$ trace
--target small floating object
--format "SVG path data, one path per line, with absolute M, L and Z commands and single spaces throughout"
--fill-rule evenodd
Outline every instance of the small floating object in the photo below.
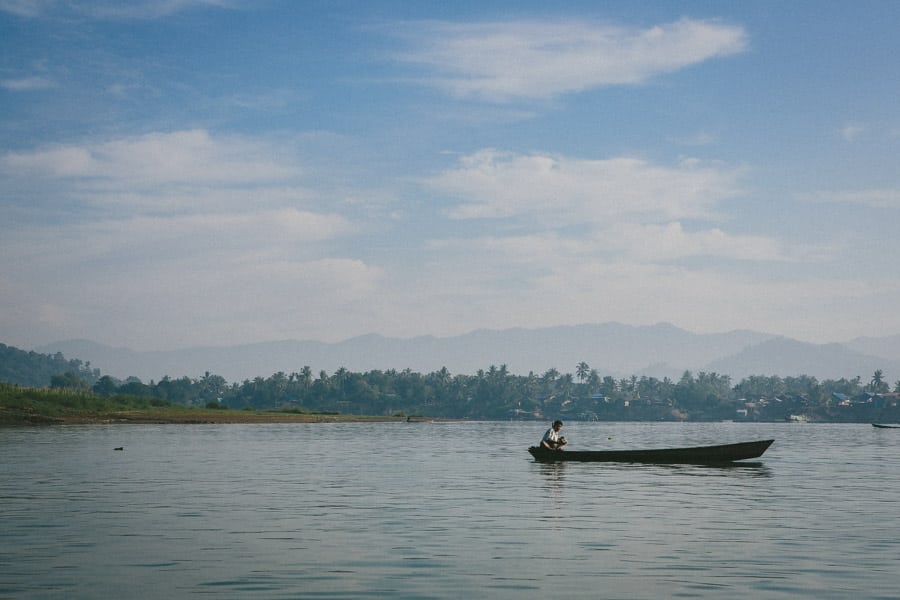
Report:
M 118 447 L 114 448 L 114 451 L 123 451 L 124 449 L 124 447 Z

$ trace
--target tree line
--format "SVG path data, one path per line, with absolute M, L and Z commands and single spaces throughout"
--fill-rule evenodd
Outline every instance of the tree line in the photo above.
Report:
M 405 370 L 354 372 L 341 368 L 331 374 L 321 370 L 316 376 L 308 365 L 292 373 L 278 372 L 267 378 L 259 377 L 229 384 L 223 377 L 206 372 L 201 378 L 168 378 L 146 384 L 133 377 L 123 382 L 102 375 L 89 389 L 99 396 L 130 395 L 186 405 L 226 409 L 285 410 L 326 413 L 492 420 L 564 418 L 583 420 L 720 420 L 781 421 L 795 416 L 822 421 L 900 421 L 900 408 L 896 407 L 900 381 L 895 384 L 893 394 L 880 369 L 864 382 L 860 377 L 820 381 L 810 376 L 785 377 L 754 375 L 734 384 L 729 376 L 711 372 L 685 372 L 677 381 L 644 376 L 618 379 L 601 375 L 582 362 L 577 365 L 573 374 L 551 369 L 542 374 L 514 375 L 503 365 L 480 370 L 474 375 L 452 374 L 445 368 L 426 374 Z M 56 378 L 52 386 L 67 387 L 73 382 Z
M 201 377 L 164 378 L 146 383 L 133 376 L 123 381 L 104 374 L 79 360 L 67 361 L 61 354 L 47 355 L 27 352 L 0 344 L 0 380 L 19 385 L 81 391 L 101 397 L 124 396 L 151 399 L 183 405 L 228 409 L 279 410 L 383 416 L 423 416 L 460 419 L 537 419 L 556 418 L 612 420 L 744 420 L 777 421 L 799 415 L 819 421 L 900 421 L 898 402 L 900 380 L 891 387 L 879 369 L 866 381 L 860 377 L 822 380 L 806 375 L 791 377 L 753 375 L 734 384 L 730 376 L 711 372 L 684 372 L 678 380 L 635 375 L 620 379 L 602 375 L 583 361 L 574 366 L 573 372 L 563 373 L 553 367 L 542 374 L 514 375 L 503 365 L 477 371 L 474 375 L 452 374 L 445 368 L 425 374 L 406 370 L 354 372 L 341 368 L 330 374 L 305 366 L 297 371 L 229 383 L 223 377 L 207 372 Z

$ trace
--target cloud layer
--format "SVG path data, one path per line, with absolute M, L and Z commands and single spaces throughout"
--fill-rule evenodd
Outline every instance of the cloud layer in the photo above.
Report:
M 702 10 L 661 2 L 623 4 L 615 22 L 602 3 L 569 10 L 518 8 L 514 17 L 502 3 L 423 5 L 402 12 L 389 3 L 358 3 L 351 12 L 321 3 L 250 3 L 237 0 L 98 1 L 0 0 L 0 103 L 0 333 L 0 342 L 27 346 L 78 336 L 143 349 L 289 338 L 335 340 L 373 332 L 398 336 L 458 334 L 475 329 L 618 321 L 637 324 L 668 321 L 697 332 L 749 327 L 814 340 L 899 331 L 896 211 L 900 208 L 895 61 L 895 9 L 877 5 L 857 15 L 867 34 L 852 31 L 833 7 L 817 8 L 820 28 L 808 28 L 809 11 L 784 12 L 774 22 L 765 11 L 723 5 Z
M 435 23 L 423 28 L 420 23 L 407 29 L 417 48 L 402 57 L 407 61 L 424 66 L 434 72 L 425 82 L 458 97 L 497 102 L 506 102 L 522 98 L 544 99 L 604 86 L 640 84 L 657 75 L 668 73 L 714 58 L 742 52 L 747 46 L 747 36 L 741 27 L 708 21 L 682 19 L 675 22 L 644 29 L 635 29 L 580 21 L 540 22 L 519 21 L 472 24 Z
M 593 160 L 542 155 L 516 155 L 490 150 L 483 150 L 462 159 L 458 168 L 447 171 L 429 180 L 429 185 L 459 198 L 463 202 L 447 212 L 453 218 L 504 218 L 524 214 L 539 218 L 552 215 L 558 224 L 601 223 L 614 219 L 630 218 L 658 222 L 684 218 L 703 219 L 712 217 L 717 203 L 737 193 L 737 172 L 707 167 L 690 160 L 672 168 L 652 164 L 640 159 L 623 157 L 600 160 Z

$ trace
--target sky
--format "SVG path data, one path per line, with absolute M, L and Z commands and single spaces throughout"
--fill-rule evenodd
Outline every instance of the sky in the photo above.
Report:
M 699 334 L 747 329 L 821 343 L 900 333 L 900 35 L 900 3 L 889 1 L 522 1 L 57 0 L 0 0 L 0 342 L 25 349 L 68 339 L 86 339 L 139 351 L 234 345 L 285 339 L 337 341 L 372 333 L 393 337 L 452 336 L 477 330 L 616 322 L 639 326 L 665 322 Z

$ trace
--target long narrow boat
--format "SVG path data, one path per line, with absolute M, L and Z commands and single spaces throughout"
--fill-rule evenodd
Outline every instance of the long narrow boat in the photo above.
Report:
M 900 429 L 900 425 L 891 425 L 875 423 L 872 423 L 873 427 L 879 428 L 896 429 Z
M 772 439 L 721 445 L 660 449 L 595 451 L 551 450 L 533 446 L 528 449 L 537 462 L 575 461 L 580 462 L 621 462 L 667 464 L 720 464 L 749 459 L 757 458 L 763 454 L 774 441 Z

